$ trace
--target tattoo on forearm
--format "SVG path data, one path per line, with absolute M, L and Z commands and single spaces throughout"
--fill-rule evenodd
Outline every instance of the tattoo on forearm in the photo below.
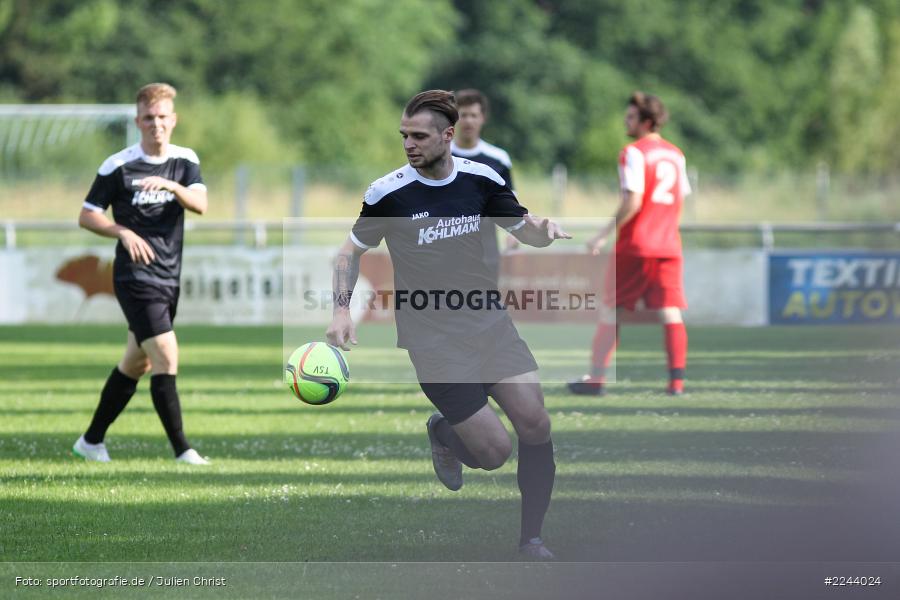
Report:
M 359 257 L 352 253 L 348 254 L 339 254 L 335 261 L 333 280 L 333 294 L 335 306 L 339 308 L 349 308 L 352 293 L 358 278 L 359 272 Z

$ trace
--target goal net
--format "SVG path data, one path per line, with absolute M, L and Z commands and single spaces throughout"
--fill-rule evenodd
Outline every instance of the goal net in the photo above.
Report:
M 65 177 L 77 173 L 79 178 L 92 175 L 103 159 L 115 150 L 138 141 L 139 135 L 133 120 L 136 113 L 134 105 L 128 104 L 61 105 L 44 105 L 0 104 L 0 176 L 7 181 Z

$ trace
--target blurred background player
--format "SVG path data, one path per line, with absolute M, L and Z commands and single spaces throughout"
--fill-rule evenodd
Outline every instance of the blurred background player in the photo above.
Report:
M 333 279 L 335 303 L 334 317 L 327 331 L 328 342 L 346 349 L 358 342 L 348 306 L 358 277 L 360 255 L 385 240 L 394 268 L 394 288 L 397 299 L 402 292 L 483 292 L 495 288 L 496 276 L 485 260 L 485 239 L 478 226 L 452 229 L 441 225 L 443 219 L 481 224 L 487 216 L 529 245 L 544 247 L 557 239 L 570 238 L 551 221 L 530 216 L 500 176 L 490 167 L 451 155 L 451 145 L 458 116 L 453 94 L 440 89 L 422 92 L 409 101 L 402 116 L 400 129 L 408 164 L 372 183 L 365 195 L 361 214 L 337 257 Z M 550 418 L 546 410 L 534 358 L 505 310 L 474 308 L 447 310 L 448 302 L 442 310 L 436 303 L 428 309 L 404 310 L 395 305 L 398 346 L 407 349 L 423 391 L 438 410 L 426 421 L 435 472 L 444 485 L 454 491 L 462 487 L 462 464 L 491 471 L 505 464 L 513 449 L 507 430 L 487 400 L 491 395 L 510 420 L 519 438 L 517 479 L 522 499 L 519 551 L 534 559 L 547 560 L 554 558 L 539 536 L 550 501 L 555 474 Z M 442 233 L 426 238 L 427 232 L 437 229 Z
M 489 105 L 487 97 L 477 89 L 464 89 L 454 92 L 458 109 L 459 119 L 455 128 L 455 134 L 451 146 L 451 153 L 455 156 L 466 158 L 491 167 L 502 177 L 510 189 L 515 190 L 511 174 L 511 159 L 506 151 L 481 139 L 481 133 L 489 115 Z
M 474 89 L 463 89 L 454 93 L 459 115 L 451 148 L 452 155 L 468 159 L 489 166 L 503 178 L 509 188 L 515 193 L 511 172 L 512 166 L 510 157 L 506 151 L 481 139 L 481 133 L 489 114 L 489 101 L 481 91 Z M 499 277 L 500 259 L 496 227 L 485 228 L 482 232 L 485 237 L 485 259 Z M 518 246 L 518 242 L 514 236 L 507 236 L 506 247 L 510 249 Z
M 168 84 L 153 82 L 138 91 L 136 123 L 141 133 L 141 142 L 111 156 L 101 165 L 79 215 L 79 225 L 101 236 L 118 239 L 113 273 L 115 294 L 128 323 L 127 341 L 124 356 L 108 377 L 89 428 L 75 443 L 72 452 L 88 460 L 106 462 L 111 459 L 103 442 L 106 431 L 125 407 L 135 392 L 138 380 L 151 370 L 150 388 L 153 404 L 179 462 L 200 465 L 209 463 L 190 446 L 183 431 L 180 403 L 176 385 L 178 365 L 178 346 L 173 326 L 179 295 L 185 208 L 201 215 L 207 210 L 207 192 L 200 173 L 199 160 L 193 150 L 169 144 L 177 120 L 174 105 L 176 90 Z M 105 210 L 111 206 L 114 222 L 105 216 Z
M 577 394 L 599 395 L 604 393 L 605 376 L 619 339 L 619 323 L 656 321 L 663 324 L 669 374 L 668 393 L 675 395 L 683 394 L 687 352 L 687 336 L 681 312 L 686 307 L 682 279 L 682 250 L 679 229 L 679 221 L 684 197 L 691 192 L 686 172 L 685 159 L 680 149 L 661 137 L 659 130 L 668 118 L 667 111 L 659 98 L 639 91 L 632 94 L 625 115 L 626 134 L 635 140 L 623 148 L 619 158 L 619 175 L 622 199 L 614 219 L 587 243 L 589 252 L 598 255 L 614 231 L 618 232 L 615 248 L 615 289 L 611 290 L 612 278 L 607 279 L 605 303 L 608 307 L 599 321 L 593 340 L 590 373 L 568 385 L 570 391 Z

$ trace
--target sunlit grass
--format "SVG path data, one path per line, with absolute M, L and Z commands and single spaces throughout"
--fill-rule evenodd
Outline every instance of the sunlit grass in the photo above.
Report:
M 353 381 L 346 395 L 327 407 L 298 404 L 281 384 L 282 331 L 275 328 L 179 327 L 183 351 L 179 384 L 187 433 L 197 449 L 214 461 L 209 468 L 197 469 L 175 464 L 151 403 L 146 381 L 106 438 L 113 462 L 107 465 L 86 463 L 71 456 L 70 446 L 88 424 L 102 383 L 122 349 L 119 327 L 0 327 L 0 556 L 7 561 L 89 561 L 514 560 L 519 501 L 515 459 L 495 472 L 466 471 L 466 486 L 457 494 L 446 491 L 433 477 L 424 423 L 432 409 L 417 386 Z M 900 347 L 895 329 L 835 328 L 691 328 L 689 395 L 674 399 L 664 395 L 665 370 L 658 330 L 652 327 L 631 328 L 618 356 L 617 381 L 604 399 L 566 396 L 559 382 L 545 385 L 559 473 L 545 532 L 562 558 L 605 559 L 652 543 L 660 527 L 683 525 L 698 535 L 830 504 L 861 476 L 854 450 L 867 436 L 897 429 L 895 402 Z M 579 374 L 585 363 L 590 330 L 560 333 L 535 354 Z M 630 536 L 609 545 L 610 536 L 624 528 Z M 355 352 L 350 361 L 365 361 L 365 353 Z

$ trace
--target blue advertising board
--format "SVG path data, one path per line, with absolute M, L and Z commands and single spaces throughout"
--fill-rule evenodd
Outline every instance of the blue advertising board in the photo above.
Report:
M 769 258 L 769 323 L 778 324 L 900 323 L 900 252 L 857 252 L 772 253 Z

